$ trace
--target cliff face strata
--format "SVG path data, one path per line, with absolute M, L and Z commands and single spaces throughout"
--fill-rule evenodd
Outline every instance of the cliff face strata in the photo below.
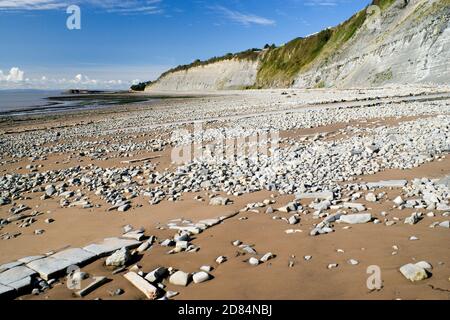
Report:
M 256 53 L 258 59 L 233 58 L 167 73 L 146 89 L 153 91 L 171 90 L 184 91 L 239 89 L 250 87 L 262 88 L 279 87 L 313 88 L 318 87 L 374 87 L 392 84 L 425 83 L 434 84 L 448 84 L 450 80 L 450 0 L 375 0 L 379 7 L 361 11 L 340 25 L 306 38 L 298 38 L 279 48 L 272 48 Z
M 450 1 L 434 1 L 412 0 L 405 6 L 399 6 L 399 0 L 390 9 L 382 13 L 379 26 L 375 29 L 370 28 L 372 21 L 368 20 L 348 43 L 332 56 L 328 63 L 317 61 L 308 72 L 298 75 L 293 87 L 313 87 L 319 85 L 344 87 L 359 86 L 378 86 L 388 84 L 426 83 L 447 84 L 450 80 Z
M 145 89 L 148 91 L 186 91 L 211 90 L 242 89 L 246 87 L 251 86 L 255 83 L 259 64 L 259 60 L 251 60 L 229 59 L 202 66 L 193 67 L 186 70 L 178 71 L 168 74 L 161 78 L 150 86 Z

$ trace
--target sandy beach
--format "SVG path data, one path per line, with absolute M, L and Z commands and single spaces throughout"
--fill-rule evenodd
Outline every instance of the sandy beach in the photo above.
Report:
M 82 248 L 110 237 L 137 237 L 138 243 L 131 245 L 121 271 L 104 264 L 114 251 L 80 263 L 81 268 L 89 277 L 81 281 L 81 288 L 90 284 L 95 277 L 105 276 L 109 281 L 81 298 L 67 284 L 66 267 L 42 283 L 43 274 L 36 270 L 30 278 L 17 276 L 22 283 L 13 295 L 15 299 L 146 299 L 145 294 L 123 276 L 131 270 L 144 277 L 157 268 L 168 268 L 167 275 L 149 283 L 158 290 L 157 298 L 188 299 L 274 300 L 279 299 L 450 299 L 449 207 L 450 193 L 450 87 L 402 86 L 382 89 L 286 89 L 227 91 L 206 94 L 190 93 L 191 98 L 169 98 L 154 102 L 50 115 L 28 115 L 0 118 L 0 193 L 0 284 L 3 274 L 28 263 L 9 264 L 25 257 L 54 254 L 72 248 Z M 193 121 L 201 124 L 203 135 L 188 142 L 189 148 L 215 140 L 214 132 L 226 132 L 228 141 L 264 132 L 270 139 L 275 131 L 279 143 L 255 164 L 247 165 L 219 160 L 197 159 L 187 164 L 174 163 L 174 150 L 194 128 Z M 422 261 L 431 265 L 423 279 L 412 281 L 400 271 L 400 267 Z M 371 265 L 380 269 L 381 285 L 375 288 L 368 286 Z M 176 284 L 172 277 L 176 270 L 184 271 L 189 282 L 186 286 Z M 210 266 L 206 280 L 195 283 L 201 266 Z M 346 223 L 346 218 L 362 215 L 371 217 L 362 223 Z M 147 241 L 148 247 L 140 252 L 132 251 Z M 396 180 L 395 187 L 376 183 Z M 274 161 L 269 157 L 277 149 L 280 157 Z M 249 161 L 248 157 L 238 155 L 235 160 Z M 216 259 L 225 256 L 227 261 L 219 264 Z

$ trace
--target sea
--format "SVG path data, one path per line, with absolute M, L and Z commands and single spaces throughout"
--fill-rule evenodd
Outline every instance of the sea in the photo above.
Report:
M 97 108 L 101 108 L 117 104 L 125 104 L 142 102 L 151 100 L 150 98 L 136 97 L 121 95 L 111 92 L 104 91 L 101 95 L 92 95 L 88 94 L 78 95 L 70 95 L 67 91 L 59 90 L 30 90 L 0 90 L 0 117 L 11 117 L 23 115 L 30 115 L 50 113 L 58 113 L 67 111 L 82 110 Z

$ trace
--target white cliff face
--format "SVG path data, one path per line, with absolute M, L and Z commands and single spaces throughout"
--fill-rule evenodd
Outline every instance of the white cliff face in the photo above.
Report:
M 441 0 L 410 0 L 406 7 L 403 0 L 398 0 L 391 8 L 382 14 L 378 28 L 373 29 L 373 20 L 368 20 L 358 32 L 340 51 L 335 53 L 328 64 L 316 63 L 307 73 L 301 74 L 296 79 L 294 87 L 313 87 L 322 82 L 325 86 L 348 87 L 370 87 L 391 84 L 425 83 L 436 84 L 445 84 L 450 82 L 450 6 L 433 7 L 433 3 L 446 3 Z
M 255 84 L 259 61 L 230 59 L 202 66 L 194 67 L 184 71 L 179 71 L 171 73 L 163 77 L 153 84 L 147 87 L 145 91 L 195 91 L 216 90 L 239 89 Z

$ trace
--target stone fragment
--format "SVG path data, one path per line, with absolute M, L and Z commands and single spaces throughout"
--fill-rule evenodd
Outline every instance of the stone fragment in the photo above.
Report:
M 183 286 L 187 286 L 189 281 L 189 274 L 182 271 L 177 271 L 169 277 L 169 282 L 174 285 Z
M 124 275 L 124 277 L 129 281 L 147 297 L 147 299 L 154 300 L 157 298 L 158 294 L 158 288 L 154 286 L 137 274 L 133 272 L 129 272 Z

